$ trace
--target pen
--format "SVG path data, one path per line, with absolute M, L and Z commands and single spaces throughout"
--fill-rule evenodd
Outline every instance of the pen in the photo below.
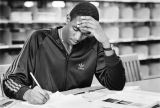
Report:
M 39 87 L 41 88 L 40 84 L 38 82 L 32 73 L 31 71 L 30 74 L 33 79 L 38 86 Z

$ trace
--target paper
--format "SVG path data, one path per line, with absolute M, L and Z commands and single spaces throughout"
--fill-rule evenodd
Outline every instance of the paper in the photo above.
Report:
M 10 108 L 18 102 L 17 100 L 11 99 L 4 97 L 0 97 L 0 108 Z
M 151 108 L 156 105 L 160 103 L 160 93 L 149 92 L 140 90 L 133 90 L 130 89 L 119 92 L 116 92 L 118 93 L 108 95 L 102 99 L 98 99 L 100 100 L 95 101 L 95 103 L 99 103 L 100 104 L 104 106 L 102 107 L 117 108 Z
M 149 92 L 145 91 L 139 90 L 139 86 L 128 86 L 130 87 L 126 87 L 123 91 L 111 91 L 107 89 L 99 90 L 98 90 L 94 92 L 86 92 L 85 94 L 77 95 L 71 95 L 73 94 L 67 95 L 63 95 L 62 93 L 58 92 L 54 93 L 50 95 L 50 99 L 46 104 L 42 105 L 33 105 L 26 102 L 22 102 L 13 106 L 13 107 L 10 108 L 151 108 L 151 107 L 160 103 L 160 93 Z
M 99 108 L 98 104 L 96 104 L 89 102 L 83 98 L 82 97 L 81 95 L 64 95 L 59 92 L 55 92 L 57 93 L 52 93 L 54 94 L 50 95 L 50 98 L 46 104 L 42 105 L 33 105 L 26 102 L 22 102 L 21 104 L 17 105 L 14 107 L 11 108 Z

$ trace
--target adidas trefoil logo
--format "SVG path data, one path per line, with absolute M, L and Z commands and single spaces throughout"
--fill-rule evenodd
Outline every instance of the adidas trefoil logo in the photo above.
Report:
M 84 70 L 84 64 L 80 63 L 79 65 L 78 63 L 78 69 L 80 70 Z

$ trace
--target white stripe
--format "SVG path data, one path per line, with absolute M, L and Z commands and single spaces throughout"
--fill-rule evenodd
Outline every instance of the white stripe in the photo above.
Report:
M 30 38 L 28 38 L 23 48 L 18 56 L 14 61 L 14 62 L 9 70 L 6 75 L 7 77 L 11 74 L 16 72 L 15 71 L 17 67 L 22 54 L 28 43 Z
M 19 87 L 22 87 L 20 86 L 22 85 L 18 84 L 11 79 L 9 80 L 15 85 Z
M 12 91 L 17 92 L 17 90 L 12 88 L 5 82 L 5 84 L 7 87 L 8 88 Z
M 13 68 L 13 67 L 15 64 L 19 55 L 15 58 L 15 59 L 12 64 L 12 66 L 10 66 L 9 71 L 10 72 Z
M 11 84 L 13 83 L 9 80 L 7 80 L 7 83 L 13 88 L 19 90 L 21 88 L 16 86 L 17 85 Z
M 10 72 L 13 67 L 13 65 L 14 65 L 17 58 L 13 61 L 13 63 L 12 64 L 7 71 L 5 75 L 6 78 L 7 76 L 7 79 Z

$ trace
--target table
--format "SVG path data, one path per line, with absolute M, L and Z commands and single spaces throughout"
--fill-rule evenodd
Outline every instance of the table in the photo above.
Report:
M 126 87 L 131 86 L 138 86 L 143 90 L 147 91 L 158 92 L 160 93 L 160 78 L 157 78 L 153 79 L 144 80 L 138 81 L 125 83 L 127 84 L 125 85 Z M 106 95 L 106 93 L 109 94 L 117 91 L 113 91 L 106 89 L 104 89 L 106 88 L 100 85 L 98 85 L 96 86 L 89 87 L 83 88 L 79 88 L 75 89 L 62 92 L 62 93 L 67 95 L 68 94 L 76 94 L 74 95 L 84 93 L 89 92 L 87 93 L 94 91 L 98 91 L 96 92 L 101 91 L 103 92 L 104 90 Z M 13 104 L 13 108 L 16 108 L 18 104 L 19 105 L 22 105 L 19 103 L 14 105 Z
M 126 83 L 126 86 L 139 86 L 142 90 L 155 92 L 159 92 L 160 94 L 160 78 L 153 78 L 155 79 L 151 79 L 138 81 Z
M 142 90 L 155 92 L 159 92 L 160 94 L 160 77 L 158 78 L 156 78 L 143 80 L 131 82 L 127 82 L 125 86 L 139 86 Z M 94 91 L 102 89 L 105 89 L 103 86 L 99 85 L 96 86 L 83 88 L 81 88 L 70 90 L 63 92 L 63 94 L 80 94 L 86 92 Z

